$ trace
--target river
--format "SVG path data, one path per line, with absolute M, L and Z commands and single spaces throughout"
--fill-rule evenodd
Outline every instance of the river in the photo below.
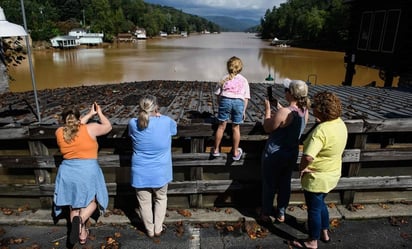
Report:
M 307 80 L 313 84 L 334 85 L 340 85 L 345 76 L 344 53 L 338 52 L 304 49 L 291 47 L 285 48 L 270 46 L 268 42 L 257 38 L 254 34 L 246 33 L 227 32 L 219 34 L 190 35 L 186 37 L 140 40 L 134 43 L 115 43 L 105 47 L 80 48 L 68 50 L 53 49 L 37 50 L 32 51 L 36 86 L 38 90 L 52 88 L 154 80 L 207 81 L 217 82 L 226 72 L 226 60 L 232 56 L 237 56 L 242 59 L 244 66 L 242 73 L 251 83 L 263 83 L 270 72 L 276 84 L 286 78 Z M 10 82 L 10 91 L 16 92 L 33 90 L 28 63 L 26 59 L 20 66 L 10 68 L 10 75 L 15 79 Z M 357 66 L 353 82 L 353 86 L 363 86 L 375 80 L 379 86 L 383 86 L 383 81 L 378 78 L 378 70 Z

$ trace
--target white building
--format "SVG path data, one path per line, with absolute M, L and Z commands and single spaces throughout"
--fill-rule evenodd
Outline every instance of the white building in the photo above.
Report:
M 135 32 L 135 37 L 136 35 L 137 39 L 144 39 L 148 38 L 146 36 L 146 30 L 143 28 L 137 28 Z
M 75 36 L 79 40 L 79 44 L 90 45 L 97 45 L 103 43 L 103 39 L 104 35 L 103 33 L 88 33 L 86 30 L 82 29 L 78 28 L 80 29 L 74 29 L 70 31 L 68 35 L 71 36 Z

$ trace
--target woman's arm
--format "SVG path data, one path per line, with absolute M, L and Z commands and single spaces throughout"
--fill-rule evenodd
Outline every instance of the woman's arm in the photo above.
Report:
M 99 136 L 104 135 L 110 132 L 112 128 L 112 126 L 108 118 L 103 114 L 100 106 L 96 103 L 94 103 L 95 109 L 97 110 L 95 110 L 100 119 L 100 123 L 91 123 L 87 124 L 88 130 L 90 135 L 95 137 Z
M 90 109 L 88 113 L 82 117 L 80 118 L 80 122 L 83 124 L 87 124 L 87 123 L 90 119 L 91 118 L 97 113 L 94 107 L 95 104 L 93 104 Z
M 263 124 L 263 127 L 266 133 L 270 133 L 280 127 L 283 127 L 286 123 L 289 113 L 290 115 L 290 110 L 287 108 L 283 108 L 277 109 L 279 110 L 272 114 L 271 110 L 270 101 L 267 99 L 265 99 L 265 116 Z
M 314 158 L 308 155 L 302 155 L 302 156 L 299 167 L 300 173 L 300 177 L 301 177 L 306 173 L 312 173 L 315 172 L 307 167 L 313 162 Z

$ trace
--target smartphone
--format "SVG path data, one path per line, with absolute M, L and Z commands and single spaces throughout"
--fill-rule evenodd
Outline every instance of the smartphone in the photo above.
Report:
M 277 105 L 277 99 L 273 97 L 272 88 L 272 86 L 268 86 L 267 89 L 267 94 L 268 98 L 271 103 L 271 104 L 276 105 Z
M 94 111 L 97 111 L 97 104 L 95 103 L 94 102 L 93 107 Z

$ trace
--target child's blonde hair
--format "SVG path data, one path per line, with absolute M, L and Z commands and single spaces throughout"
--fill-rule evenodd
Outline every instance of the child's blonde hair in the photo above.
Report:
M 243 63 L 242 63 L 241 59 L 235 56 L 232 56 L 227 62 L 227 70 L 229 74 L 221 83 L 222 85 L 227 81 L 232 79 L 238 74 L 242 71 L 243 67 Z

